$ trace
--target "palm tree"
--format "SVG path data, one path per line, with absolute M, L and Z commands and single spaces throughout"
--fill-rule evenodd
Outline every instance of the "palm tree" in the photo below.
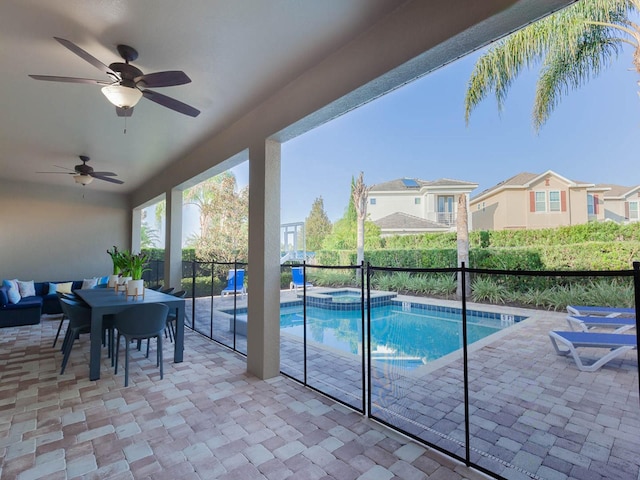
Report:
M 364 183 L 364 173 L 360 172 L 357 180 L 352 185 L 352 195 L 357 217 L 357 239 L 356 243 L 357 247 L 357 263 L 361 264 L 364 259 L 365 229 L 365 224 L 367 212 L 367 203 L 369 188 Z
M 456 223 L 457 227 L 457 244 L 458 268 L 464 263 L 466 268 L 469 268 L 469 238 L 468 221 L 467 198 L 466 194 L 459 194 L 458 199 Z M 471 294 L 470 278 L 469 274 L 465 272 L 465 289 L 462 288 L 462 275 L 458 275 L 457 282 L 457 287 L 456 294 L 458 299 L 461 299 L 463 295 L 467 297 Z
M 633 66 L 640 75 L 640 27 L 629 18 L 631 14 L 640 11 L 640 0 L 582 0 L 567 8 L 530 25 L 499 41 L 478 60 L 470 78 L 465 99 L 465 118 L 468 124 L 471 111 L 491 93 L 495 93 L 500 112 L 511 84 L 524 67 L 541 66 L 540 75 L 537 82 L 533 113 L 534 126 L 537 132 L 559 103 L 562 95 L 581 86 L 609 66 L 621 51 L 624 44 L 631 44 L 634 49 Z

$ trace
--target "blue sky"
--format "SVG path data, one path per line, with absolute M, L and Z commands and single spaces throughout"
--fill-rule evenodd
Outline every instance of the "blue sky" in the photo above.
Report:
M 631 69 L 631 50 L 627 48 L 607 71 L 580 89 L 567 94 L 538 134 L 532 129 L 531 114 L 535 84 L 535 72 L 525 73 L 515 81 L 501 116 L 493 98 L 486 99 L 472 114 L 469 126 L 464 123 L 464 98 L 467 81 L 481 50 L 390 93 L 282 145 L 282 186 L 281 223 L 305 221 L 315 198 L 322 196 L 326 212 L 332 222 L 341 217 L 348 202 L 351 178 L 363 171 L 366 185 L 371 185 L 402 177 L 412 177 L 427 180 L 450 178 L 479 183 L 472 196 L 519 172 L 541 173 L 550 169 L 570 179 L 596 183 L 611 183 L 631 186 L 640 184 L 637 142 L 640 125 L 640 102 L 636 75 Z M 238 180 L 245 176 L 238 171 Z

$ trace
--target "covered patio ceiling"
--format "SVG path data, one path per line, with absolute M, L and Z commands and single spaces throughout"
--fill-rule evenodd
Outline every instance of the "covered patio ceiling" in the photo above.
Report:
M 109 0 L 88 2 L 84 0 L 3 0 L 0 4 L 0 64 L 2 68 L 2 88 L 0 92 L 0 179 L 76 187 L 71 176 L 37 172 L 63 171 L 80 163 L 78 155 L 88 155 L 95 170 L 116 172 L 124 186 L 95 180 L 89 188 L 129 194 L 205 140 L 245 115 L 301 75 L 363 34 L 388 20 L 394 12 L 416 2 L 403 0 L 302 1 L 298 0 L 191 0 L 187 3 L 168 0 Z M 105 74 L 56 41 L 54 37 L 66 38 L 105 64 L 122 61 L 115 48 L 122 43 L 136 48 L 140 56 L 132 63 L 145 73 L 182 69 L 192 80 L 191 84 L 153 89 L 197 108 L 202 113 L 194 118 L 175 112 L 143 98 L 128 120 L 117 116 L 114 108 L 101 93 L 98 85 L 46 82 L 29 78 L 29 74 L 108 79 Z M 520 25 L 568 2 L 560 0 L 497 0 L 493 1 Z M 437 9 L 461 24 L 473 25 L 479 9 L 473 1 L 436 2 Z M 461 25 L 448 25 L 439 19 L 425 18 L 424 28 L 456 31 Z M 476 37 L 477 31 L 463 39 L 467 49 L 489 40 Z M 441 64 L 460 52 L 447 48 L 435 61 Z M 513 21 L 491 27 L 497 32 L 512 28 Z M 378 59 L 362 58 L 363 62 L 379 62 L 386 52 L 380 49 Z M 391 39 L 386 48 L 392 49 L 404 39 Z

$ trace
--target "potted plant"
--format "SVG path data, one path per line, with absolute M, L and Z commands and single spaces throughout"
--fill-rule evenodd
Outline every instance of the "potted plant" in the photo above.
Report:
M 113 246 L 113 250 L 107 250 L 107 252 L 110 256 L 112 260 L 113 268 L 113 274 L 109 276 L 108 287 L 116 287 L 120 282 L 119 280 L 124 273 L 126 273 L 127 263 L 127 252 L 118 250 L 117 246 Z
M 142 278 L 143 273 L 149 269 L 145 268 L 149 261 L 149 256 L 145 253 L 141 252 L 137 254 L 126 253 L 126 268 L 131 278 L 127 283 L 127 295 L 137 296 L 140 295 L 144 297 L 144 282 Z

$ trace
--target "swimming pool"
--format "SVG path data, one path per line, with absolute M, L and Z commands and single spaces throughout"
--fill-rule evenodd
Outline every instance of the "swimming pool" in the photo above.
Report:
M 462 315 L 460 309 L 396 301 L 392 301 L 383 306 L 371 308 L 371 325 L 372 359 L 383 362 L 392 363 L 403 368 L 411 369 L 437 359 L 462 348 Z M 307 340 L 346 352 L 356 354 L 362 351 L 361 314 L 359 310 L 336 310 L 307 306 Z M 526 318 L 521 316 L 505 315 L 489 312 L 467 310 L 467 337 L 469 345 Z M 302 309 L 302 304 L 281 307 L 281 332 L 303 338 L 304 331 Z

